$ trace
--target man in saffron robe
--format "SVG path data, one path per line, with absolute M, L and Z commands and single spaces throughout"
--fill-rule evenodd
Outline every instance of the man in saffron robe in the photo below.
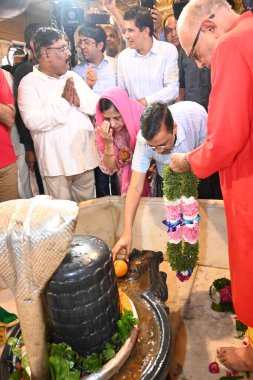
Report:
M 211 65 L 212 83 L 212 89 L 209 104 L 208 122 L 207 126 L 208 132 L 206 141 L 192 152 L 185 154 L 172 154 L 171 168 L 178 173 L 190 169 L 200 178 L 204 178 L 219 170 L 227 221 L 230 265 L 233 301 L 235 309 L 239 319 L 248 326 L 249 347 L 244 348 L 224 347 L 217 350 L 217 355 L 219 359 L 227 368 L 238 371 L 246 371 L 253 372 L 253 301 L 252 297 L 253 279 L 253 222 L 253 98 L 253 13 L 249 11 L 244 13 L 240 16 L 233 11 L 225 0 L 191 0 L 184 9 L 178 21 L 178 30 L 180 41 L 188 56 L 195 59 L 199 67 Z

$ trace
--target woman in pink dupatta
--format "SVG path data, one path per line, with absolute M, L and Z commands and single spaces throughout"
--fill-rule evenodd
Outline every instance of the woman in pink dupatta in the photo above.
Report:
M 125 90 L 119 87 L 114 87 L 105 91 L 98 101 L 96 108 L 96 136 L 98 148 L 102 157 L 102 161 L 99 168 L 105 173 L 111 175 L 117 171 L 117 174 L 121 196 L 125 197 L 131 178 L 131 163 L 136 141 L 136 137 L 140 127 L 140 116 L 145 107 L 138 102 L 130 98 Z M 150 196 L 150 186 L 146 180 L 142 196 Z

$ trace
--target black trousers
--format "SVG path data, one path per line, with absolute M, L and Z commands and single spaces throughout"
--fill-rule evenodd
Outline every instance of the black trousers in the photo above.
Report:
M 95 179 L 96 193 L 96 197 L 98 198 L 110 195 L 120 195 L 120 191 L 118 185 L 117 174 L 115 173 L 111 176 L 104 173 L 103 173 L 99 167 L 98 166 L 95 170 Z

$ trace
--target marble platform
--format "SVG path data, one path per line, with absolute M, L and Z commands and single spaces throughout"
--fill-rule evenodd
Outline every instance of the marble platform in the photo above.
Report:
M 170 316 L 173 334 L 173 355 L 170 373 L 171 380 L 177 379 L 184 380 L 215 380 L 226 374 L 226 370 L 221 368 L 221 374 L 210 374 L 208 370 L 209 363 L 216 360 L 216 347 L 227 345 L 243 346 L 243 342 L 235 338 L 236 333 L 235 329 L 234 316 L 228 313 L 218 313 L 211 310 L 211 303 L 208 293 L 209 287 L 215 279 L 222 277 L 229 277 L 225 215 L 222 201 L 200 201 L 201 228 L 200 241 L 200 253 L 199 264 L 189 281 L 181 283 L 166 261 L 161 264 L 161 269 L 167 273 L 167 282 L 169 293 L 167 304 L 170 309 Z M 122 232 L 123 200 L 119 197 L 107 197 L 99 199 L 80 203 L 80 206 L 76 234 L 90 234 L 103 238 L 111 249 Z M 160 250 L 164 252 L 166 248 L 166 228 L 161 222 L 165 213 L 165 202 L 158 198 L 143 198 L 136 216 L 133 232 L 133 247 L 140 249 Z M 11 293 L 8 289 L 0 289 L 0 305 L 11 312 L 16 312 Z

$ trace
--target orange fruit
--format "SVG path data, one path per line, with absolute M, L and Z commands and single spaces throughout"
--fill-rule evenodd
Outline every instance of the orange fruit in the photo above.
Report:
M 119 259 L 114 261 L 114 265 L 115 273 L 117 277 L 121 277 L 125 276 L 128 270 L 128 266 L 126 262 L 123 260 Z

